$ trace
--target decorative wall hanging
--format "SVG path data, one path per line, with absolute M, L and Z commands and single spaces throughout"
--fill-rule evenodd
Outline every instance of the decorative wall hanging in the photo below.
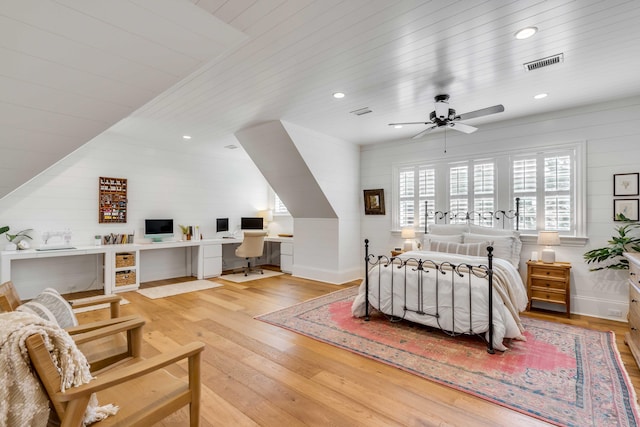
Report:
M 99 207 L 98 216 L 99 223 L 127 223 L 127 179 L 106 177 L 99 177 Z
M 621 221 L 618 218 L 621 213 L 627 219 L 633 221 L 639 221 L 639 199 L 614 199 L 614 221 Z
M 635 196 L 639 195 L 639 173 L 629 173 L 625 174 L 614 174 L 614 196 Z
M 364 190 L 365 215 L 385 215 L 384 189 L 373 189 L 371 190 Z

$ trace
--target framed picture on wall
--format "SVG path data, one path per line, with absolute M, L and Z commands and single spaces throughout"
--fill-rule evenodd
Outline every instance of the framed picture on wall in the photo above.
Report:
M 385 215 L 384 189 L 373 189 L 371 190 L 364 190 L 365 215 Z
M 635 221 L 639 221 L 639 199 L 614 199 L 614 221 L 620 221 L 619 216 L 622 215 L 629 220 Z
M 625 174 L 614 174 L 614 196 L 635 196 L 639 195 L 639 173 L 629 173 Z

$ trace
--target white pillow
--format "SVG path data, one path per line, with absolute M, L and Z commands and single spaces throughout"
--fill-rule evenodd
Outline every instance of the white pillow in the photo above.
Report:
M 490 235 L 495 236 L 510 236 L 519 237 L 520 235 L 519 231 L 504 229 L 499 229 L 470 224 L 468 232 L 476 234 Z
M 469 232 L 469 228 L 467 224 L 430 224 L 428 228 L 430 234 L 446 235 L 457 234 L 461 234 L 465 232 Z
M 463 243 L 474 243 L 486 241 L 492 241 L 493 251 L 493 255 L 496 257 L 507 260 L 517 268 L 519 264 L 519 260 L 521 245 L 520 240 L 512 235 L 486 235 L 470 233 L 463 233 Z
M 424 239 L 425 247 L 427 247 L 430 242 L 434 241 L 449 242 L 462 243 L 462 233 L 458 234 L 428 234 L 424 235 Z
M 63 298 L 56 289 L 50 288 L 46 288 L 36 297 L 28 302 L 17 307 L 16 310 L 33 314 L 42 318 L 56 323 L 62 328 L 68 328 L 79 324 L 68 301 Z
M 444 242 L 432 241 L 430 245 L 430 250 L 439 252 L 443 252 L 471 256 L 486 256 L 487 252 L 487 246 L 493 244 L 489 241 L 474 243 L 460 243 Z

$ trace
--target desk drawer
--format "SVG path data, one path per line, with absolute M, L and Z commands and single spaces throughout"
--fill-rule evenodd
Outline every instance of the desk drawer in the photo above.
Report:
M 203 254 L 204 258 L 219 257 L 223 256 L 222 255 L 222 245 L 218 244 L 213 244 L 215 245 L 209 245 L 203 246 Z
M 282 242 L 280 245 L 280 251 L 281 255 L 293 255 L 293 245 L 292 243 L 288 243 Z

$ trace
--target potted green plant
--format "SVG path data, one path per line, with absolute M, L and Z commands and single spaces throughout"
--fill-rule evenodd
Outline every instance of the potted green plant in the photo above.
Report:
M 180 225 L 179 226 L 186 240 L 191 240 L 190 226 Z
M 629 264 L 627 259 L 623 257 L 623 252 L 640 252 L 640 237 L 632 233 L 640 228 L 640 224 L 636 221 L 631 221 L 622 214 L 618 214 L 615 220 L 624 222 L 624 224 L 615 228 L 617 235 L 615 235 L 608 241 L 608 245 L 604 247 L 591 250 L 585 253 L 583 257 L 588 264 L 594 263 L 611 262 L 607 265 L 590 268 L 590 271 L 596 271 L 606 269 L 623 270 L 629 268 Z

